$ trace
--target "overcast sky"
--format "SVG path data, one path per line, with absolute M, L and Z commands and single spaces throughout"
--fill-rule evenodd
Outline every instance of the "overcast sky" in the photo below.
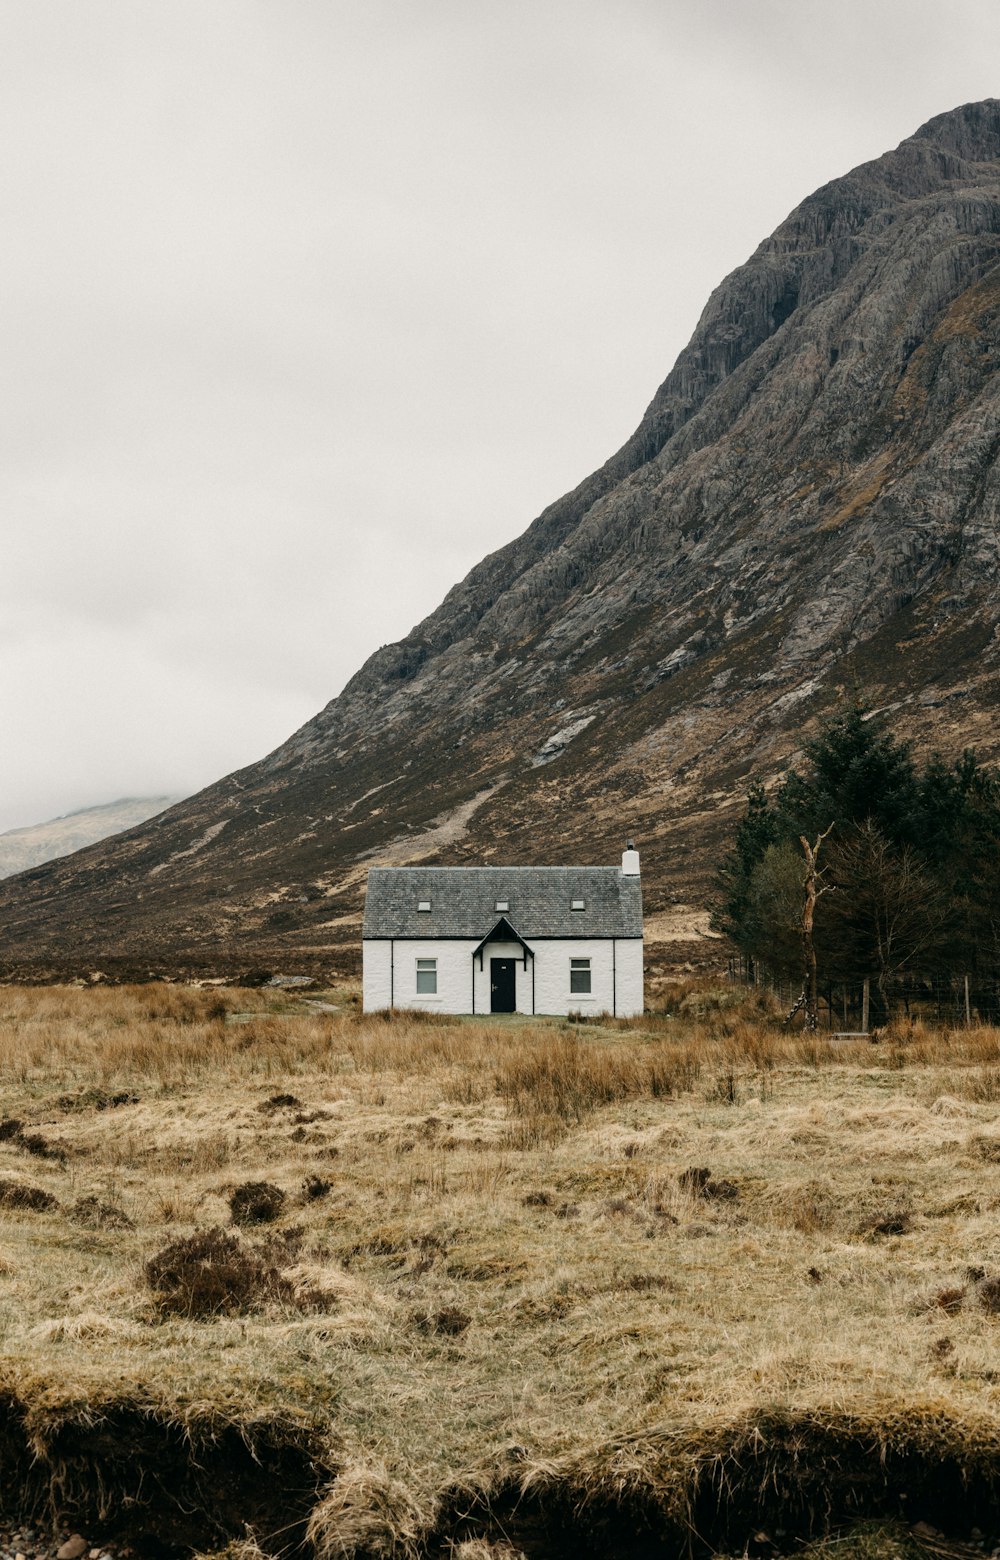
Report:
M 406 633 L 479 558 L 508 539 L 623 442 L 689 336 L 710 291 L 814 187 L 894 145 L 935 113 L 1000 91 L 1000 8 L 975 0 L 233 0 L 0 0 L 0 830 L 120 796 L 190 791 L 266 753 L 332 697 L 373 649 Z

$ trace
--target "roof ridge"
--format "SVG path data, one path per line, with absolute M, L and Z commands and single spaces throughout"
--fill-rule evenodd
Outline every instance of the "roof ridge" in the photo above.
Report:
M 602 863 L 598 864 L 556 865 L 498 865 L 458 866 L 429 866 L 425 867 L 408 865 L 392 866 L 374 866 L 368 869 L 369 873 L 374 872 L 410 872 L 417 873 L 446 872 L 452 873 L 505 871 L 506 872 L 535 872 L 540 871 L 555 872 L 596 871 L 621 872 L 620 865 Z

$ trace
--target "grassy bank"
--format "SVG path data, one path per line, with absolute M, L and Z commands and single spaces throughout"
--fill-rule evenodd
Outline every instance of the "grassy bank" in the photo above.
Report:
M 630 1553 L 629 1543 L 738 1545 L 763 1524 L 792 1538 L 864 1515 L 926 1521 L 962 1534 L 989 1524 L 1000 1467 L 1000 1122 L 1000 1032 L 898 1029 L 877 1045 L 784 1037 L 767 1016 L 721 994 L 676 988 L 671 1015 L 609 1024 L 362 1018 L 343 992 L 332 1014 L 279 994 L 151 988 L 0 990 L 0 1443 L 4 1503 L 153 1532 L 177 1545 L 216 1546 L 252 1527 L 256 1541 L 274 1550 L 308 1535 L 319 1555 L 411 1553 L 479 1542 L 540 1553 Z

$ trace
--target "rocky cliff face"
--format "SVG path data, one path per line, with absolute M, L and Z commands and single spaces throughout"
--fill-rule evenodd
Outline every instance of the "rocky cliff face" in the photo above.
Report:
M 378 651 L 328 707 L 267 758 L 126 835 L 2 885 L 0 901 L 9 966 L 120 959 L 151 967 L 344 966 L 356 946 L 364 873 L 371 861 L 613 861 L 627 831 L 641 840 L 647 908 L 703 893 L 720 832 L 740 804 L 747 775 L 777 775 L 818 715 L 859 684 L 919 746 L 997 752 L 1000 374 L 1000 102 L 991 100 L 936 117 L 896 149 L 812 194 L 710 298 L 697 329 L 625 447 L 511 544 L 482 561 L 404 641 Z

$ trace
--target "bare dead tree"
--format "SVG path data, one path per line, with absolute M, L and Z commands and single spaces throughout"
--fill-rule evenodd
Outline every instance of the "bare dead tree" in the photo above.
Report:
M 822 844 L 835 826 L 832 822 L 826 830 L 818 834 L 813 845 L 804 834 L 800 839 L 805 861 L 805 871 L 803 879 L 803 899 L 800 930 L 803 961 L 803 985 L 801 993 L 784 1020 L 784 1026 L 788 1025 L 800 1008 L 805 1010 L 804 1028 L 815 1033 L 818 1026 L 817 964 L 813 936 L 816 901 L 832 886 L 821 883 L 822 874 L 817 864 Z

